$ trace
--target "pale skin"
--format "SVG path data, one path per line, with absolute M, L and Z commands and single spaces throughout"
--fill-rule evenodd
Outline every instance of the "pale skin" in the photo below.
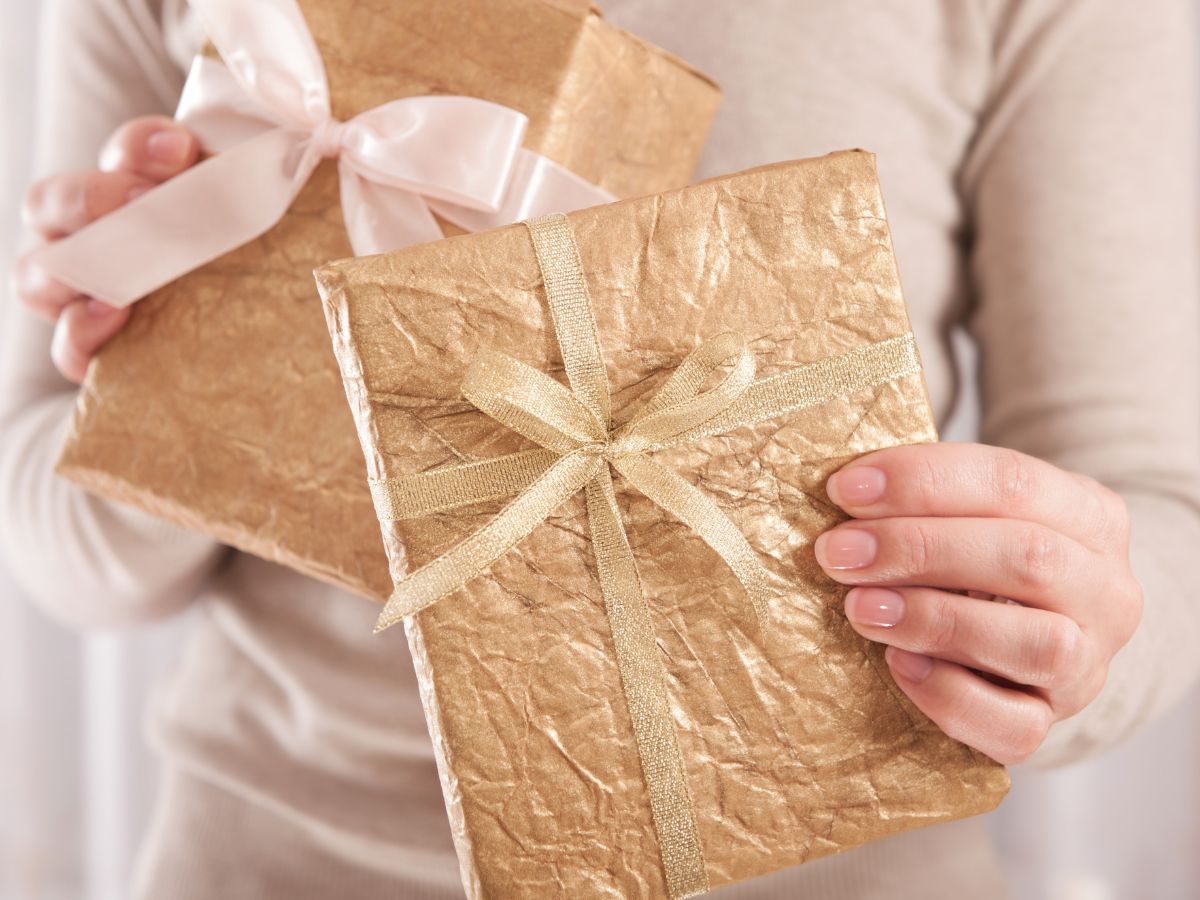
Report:
M 1121 496 L 1094 480 L 1012 450 L 962 442 L 891 447 L 856 459 L 831 476 L 826 485 L 829 498 L 852 518 L 819 536 L 813 552 L 829 576 L 850 588 L 844 610 L 853 627 L 867 639 L 888 645 L 885 656 L 898 686 L 947 734 L 1007 765 L 1022 762 L 1042 744 L 1051 725 L 1084 709 L 1101 691 L 1113 656 L 1130 639 L 1141 617 L 1142 595 L 1129 563 L 1129 518 Z M 199 155 L 197 141 L 167 118 L 149 117 L 129 121 L 107 142 L 98 170 L 60 174 L 37 183 L 28 193 L 24 210 L 27 224 L 47 241 L 63 237 L 192 165 Z M 23 256 L 12 273 L 16 295 L 30 309 L 53 323 L 52 359 L 64 377 L 79 383 L 95 353 L 123 327 L 130 314 L 76 293 L 48 278 Z

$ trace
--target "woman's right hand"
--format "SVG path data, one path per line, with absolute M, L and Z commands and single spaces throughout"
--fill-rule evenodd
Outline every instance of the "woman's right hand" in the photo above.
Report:
M 39 181 L 28 190 L 22 211 L 26 224 L 45 241 L 59 240 L 130 201 L 140 194 L 192 166 L 200 155 L 196 138 L 168 117 L 154 116 L 131 120 L 116 131 L 102 150 L 98 169 L 58 174 Z M 50 355 L 57 369 L 70 381 L 81 383 L 93 355 L 124 326 L 131 313 L 78 293 L 56 281 L 35 264 L 28 253 L 17 259 L 13 272 L 13 288 L 20 302 L 55 325 Z

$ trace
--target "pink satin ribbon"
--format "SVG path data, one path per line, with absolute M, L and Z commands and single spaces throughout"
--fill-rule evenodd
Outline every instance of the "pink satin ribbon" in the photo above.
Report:
M 175 118 L 196 135 L 209 158 L 71 236 L 41 248 L 34 258 L 52 277 L 85 294 L 122 307 L 265 233 L 281 219 L 323 158 L 337 158 L 343 214 L 353 251 L 360 256 L 442 238 L 433 212 L 469 231 L 478 231 L 554 212 L 564 212 L 611 201 L 613 196 L 547 158 L 521 148 L 528 120 L 521 112 L 473 97 L 419 96 L 388 102 L 344 122 L 333 119 L 324 64 L 295 0 L 191 0 L 224 62 L 199 56 L 186 82 Z

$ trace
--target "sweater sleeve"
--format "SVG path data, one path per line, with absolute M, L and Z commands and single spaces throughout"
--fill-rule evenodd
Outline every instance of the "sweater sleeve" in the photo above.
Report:
M 1200 665 L 1200 588 L 1189 565 L 1200 547 L 1200 373 L 1197 366 L 1200 308 L 1197 148 L 1197 31 L 1192 0 L 1134 4 L 1121 0 L 1056 0 L 1033 4 L 1015 0 L 988 7 L 994 29 L 992 90 L 960 179 L 971 220 L 970 261 L 974 306 L 968 326 L 979 348 L 983 441 L 1015 448 L 1099 480 L 1123 495 L 1132 519 L 1132 563 L 1146 600 L 1142 625 L 1114 660 L 1102 694 L 1085 711 L 1056 725 L 1030 763 L 1043 766 L 1069 762 L 1109 747 L 1172 705 L 1195 682 Z
M 210 539 L 89 495 L 52 472 L 65 433 L 77 389 L 56 374 L 49 357 L 50 328 L 9 297 L 1 307 L 0 341 L 0 544 L 7 566 L 20 585 L 55 618 L 78 627 L 117 625 L 164 616 L 185 606 L 220 558 L 221 547 Z M 182 84 L 182 71 L 169 55 L 163 34 L 161 5 L 145 0 L 49 0 L 42 22 L 35 160 L 36 176 L 69 169 L 94 168 L 101 144 L 120 123 L 139 114 L 169 113 Z

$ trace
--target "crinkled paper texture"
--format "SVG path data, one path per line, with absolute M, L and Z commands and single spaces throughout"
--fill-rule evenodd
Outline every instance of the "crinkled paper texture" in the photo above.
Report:
M 997 804 L 1009 785 L 1004 768 L 944 734 L 898 691 L 882 658 L 882 647 L 855 634 L 842 613 L 843 588 L 822 573 L 811 552 L 814 537 L 844 517 L 824 494 L 825 477 L 856 456 L 883 447 L 938 438 L 920 374 L 655 456 L 710 495 L 741 529 L 766 565 L 792 586 L 771 605 L 765 640 L 756 638 L 744 592 L 725 565 L 697 536 L 617 479 L 618 497 L 652 614 L 713 887 L 809 860 L 900 831 L 986 811 Z M 597 577 L 581 494 L 486 573 L 409 621 L 409 634 L 466 884 L 471 897 L 664 897 L 659 851 Z M 871 154 L 848 152 L 741 173 L 674 192 L 571 214 L 596 313 L 618 424 L 638 408 L 701 340 L 731 328 L 747 335 L 762 377 L 910 330 Z M 332 264 L 317 273 L 339 361 L 372 477 L 390 477 L 524 449 L 524 440 L 466 404 L 457 391 L 469 363 L 482 348 L 495 348 L 566 381 L 527 228 L 515 226 L 386 255 Z M 383 527 L 395 575 L 432 559 L 484 524 L 502 505 L 498 502 Z
M 339 206 L 336 167 L 326 160 L 283 220 L 265 236 L 181 278 L 135 305 L 129 326 L 101 352 L 86 379 L 58 471 L 94 492 L 141 507 L 242 549 L 381 600 L 392 586 L 352 422 L 312 281 L 314 267 L 350 253 Z M 531 118 L 526 145 L 620 196 L 634 196 L 684 185 L 690 177 L 720 93 L 713 84 L 671 56 L 607 24 L 586 4 L 569 0 L 300 0 L 327 68 L 336 116 L 343 119 L 397 97 L 434 93 L 474 95 L 518 109 Z

